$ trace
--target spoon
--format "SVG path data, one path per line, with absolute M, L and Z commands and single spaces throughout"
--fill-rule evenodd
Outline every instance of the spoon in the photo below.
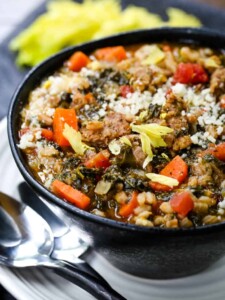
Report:
M 84 289 L 95 297 L 100 300 L 124 300 L 125 298 L 112 289 L 109 285 L 88 273 L 64 261 L 53 259 L 50 256 L 54 248 L 54 239 L 49 225 L 33 210 L 29 206 L 17 201 L 5 194 L 0 192 L 0 264 L 10 267 L 19 267 L 42 266 L 49 268 L 59 275 Z
M 69 263 L 73 264 L 81 270 L 85 271 L 91 275 L 96 277 L 108 284 L 105 279 L 86 262 L 88 255 L 91 251 L 90 246 L 82 239 L 83 235 L 74 227 L 68 226 L 64 221 L 62 217 L 60 218 L 56 213 L 52 211 L 49 207 L 34 191 L 24 180 L 18 185 L 18 189 L 21 200 L 35 211 L 47 222 L 51 229 L 54 239 L 54 248 L 51 254 L 52 258 L 63 260 Z M 82 255 L 82 259 L 80 258 Z

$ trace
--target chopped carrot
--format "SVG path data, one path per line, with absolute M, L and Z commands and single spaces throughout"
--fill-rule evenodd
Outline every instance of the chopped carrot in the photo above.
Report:
M 225 142 L 223 143 L 221 143 L 217 145 L 212 144 L 209 148 L 199 154 L 199 156 L 203 157 L 204 156 L 208 154 L 210 154 L 217 158 L 218 159 L 222 161 L 225 161 Z
M 162 50 L 165 52 L 169 52 L 172 51 L 171 46 L 170 46 L 167 44 L 166 44 L 162 46 Z
M 84 67 L 86 67 L 90 60 L 89 60 L 88 56 L 83 53 L 84 52 L 78 51 L 77 51 L 70 57 L 68 61 L 68 65 L 69 69 L 73 71 L 78 72 Z
M 160 184 L 162 183 L 152 182 L 153 181 L 149 182 L 150 187 L 155 191 L 165 192 L 170 191 L 174 188 L 166 185 Z
M 185 161 L 178 155 L 172 159 L 166 166 L 163 170 L 161 170 L 160 174 L 166 176 L 176 179 L 181 183 L 185 180 L 188 174 L 188 167 Z
M 70 145 L 67 139 L 63 136 L 63 132 L 65 124 L 66 123 L 70 126 L 74 128 L 76 131 L 78 128 L 78 124 L 76 114 L 74 109 L 56 108 L 53 120 L 53 125 L 54 139 L 59 146 L 68 146 Z
M 177 180 L 181 183 L 185 180 L 188 174 L 188 167 L 184 160 L 178 155 L 172 159 L 165 167 L 165 168 L 160 171 L 160 175 L 168 176 Z M 152 189 L 158 191 L 169 191 L 173 189 L 173 188 L 166 185 L 161 184 L 156 182 L 151 182 L 149 183 Z
M 110 166 L 109 156 L 106 154 L 109 154 L 105 151 L 101 151 L 86 161 L 84 164 L 87 168 L 106 168 Z
M 41 136 L 49 141 L 53 141 L 54 139 L 54 134 L 52 130 L 42 128 L 41 131 Z
M 39 129 L 35 129 L 34 132 L 41 131 L 41 136 L 46 139 L 50 141 L 53 141 L 54 139 L 53 131 L 49 129 L 41 128 Z M 31 131 L 30 128 L 24 128 L 19 131 L 19 135 L 20 139 L 25 133 L 26 135 L 26 133 Z
M 111 62 L 118 62 L 124 60 L 122 59 L 126 59 L 126 52 L 124 47 L 122 46 L 117 46 L 113 47 L 107 47 L 96 50 L 95 55 L 98 60 L 101 60 Z
M 125 204 L 120 208 L 118 213 L 123 217 L 127 217 L 133 213 L 134 209 L 138 206 L 138 202 L 137 199 L 138 193 L 135 191 L 133 191 L 130 201 L 126 204 Z
M 212 155 L 219 159 L 219 160 L 224 161 L 225 161 L 225 143 L 221 143 L 217 145 L 216 145 L 215 149 L 212 151 Z
M 194 208 L 194 204 L 191 193 L 188 191 L 182 191 L 184 192 L 174 194 L 170 201 L 169 201 L 171 206 L 174 211 L 183 216 L 185 216 Z
M 89 92 L 89 94 L 88 92 L 85 96 L 85 100 L 86 100 L 88 104 L 94 103 L 96 100 L 93 94 Z
M 51 187 L 52 187 L 53 192 L 58 196 L 64 199 L 78 207 L 78 208 L 85 209 L 89 206 L 90 202 L 91 201 L 89 197 L 78 190 L 75 189 L 69 185 L 66 184 L 61 181 L 57 180 L 54 180 Z

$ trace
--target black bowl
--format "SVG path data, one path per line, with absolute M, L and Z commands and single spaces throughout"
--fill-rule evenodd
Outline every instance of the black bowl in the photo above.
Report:
M 164 279 L 175 278 L 190 275 L 201 271 L 205 269 L 220 258 L 225 254 L 225 223 L 216 224 L 207 226 L 189 229 L 176 229 L 148 228 L 124 223 L 100 217 L 79 209 L 57 197 L 41 185 L 33 176 L 20 150 L 17 146 L 18 142 L 19 114 L 22 108 L 26 103 L 30 92 L 38 85 L 43 78 L 49 75 L 61 65 L 74 51 L 79 50 L 89 53 L 98 48 L 121 44 L 125 45 L 139 43 L 148 43 L 165 41 L 186 43 L 225 49 L 225 36 L 220 33 L 207 30 L 185 28 L 181 29 L 162 28 L 164 29 L 145 30 L 126 33 L 66 49 L 48 59 L 30 71 L 15 93 L 10 106 L 8 117 L 8 133 L 10 145 L 14 158 L 20 171 L 25 179 L 34 189 L 37 193 L 63 210 L 68 215 L 72 221 L 88 234 L 95 250 L 105 257 L 113 265 L 126 272 L 139 276 L 158 279 Z

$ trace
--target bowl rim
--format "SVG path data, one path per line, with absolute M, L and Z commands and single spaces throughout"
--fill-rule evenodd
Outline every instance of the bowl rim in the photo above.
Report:
M 74 51 L 81 50 L 81 51 L 86 48 L 97 49 L 99 44 L 103 47 L 112 44 L 116 45 L 115 40 L 120 39 L 125 40 L 133 35 L 137 36 L 142 34 L 149 35 L 149 36 L 157 39 L 158 35 L 162 34 L 166 36 L 168 33 L 168 42 L 171 40 L 171 35 L 184 35 L 184 39 L 178 39 L 178 43 L 193 41 L 198 44 L 197 38 L 200 36 L 209 39 L 209 38 L 218 39 L 218 44 L 221 40 L 223 44 L 217 48 L 225 48 L 225 34 L 208 28 L 190 28 L 186 27 L 180 28 L 163 27 L 161 28 L 136 30 L 118 34 L 100 39 L 77 45 L 68 47 L 53 55 L 43 61 L 29 71 L 24 78 L 15 91 L 12 97 L 8 111 L 7 120 L 7 131 L 10 148 L 15 162 L 20 172 L 24 178 L 34 190 L 38 192 L 43 198 L 62 208 L 76 216 L 98 224 L 125 231 L 152 234 L 180 235 L 199 234 L 215 231 L 225 230 L 225 222 L 207 225 L 204 225 L 193 228 L 170 228 L 148 227 L 125 223 L 123 222 L 101 217 L 80 209 L 53 194 L 33 177 L 31 171 L 22 162 L 20 158 L 20 151 L 15 141 L 16 132 L 13 126 L 13 119 L 17 110 L 16 107 L 20 94 L 26 86 L 27 82 L 41 70 L 45 65 L 53 62 L 54 68 L 52 69 L 57 69 L 55 61 L 59 58 L 64 56 L 68 58 Z M 42 76 L 37 83 L 38 85 L 43 78 Z M 124 45 L 127 43 L 120 43 L 120 44 Z M 28 93 L 33 89 L 29 89 Z

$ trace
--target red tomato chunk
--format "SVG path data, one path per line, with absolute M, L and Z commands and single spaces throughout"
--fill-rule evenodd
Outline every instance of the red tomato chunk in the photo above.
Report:
M 122 97 L 126 98 L 128 94 L 133 93 L 134 91 L 133 87 L 128 85 L 124 85 L 120 87 L 120 93 Z
M 180 63 L 174 75 L 173 82 L 174 83 L 193 84 L 204 83 L 208 81 L 208 76 L 206 72 L 203 67 L 199 64 L 189 63 Z
M 173 210 L 179 214 L 183 216 L 185 216 L 194 208 L 194 204 L 191 193 L 189 191 L 185 191 L 183 192 L 174 194 L 172 198 L 170 200 L 170 204 Z
M 98 153 L 85 162 L 84 165 L 88 168 L 104 168 L 104 169 L 110 166 L 110 162 L 108 156 L 106 155 L 106 151 L 103 151 Z

